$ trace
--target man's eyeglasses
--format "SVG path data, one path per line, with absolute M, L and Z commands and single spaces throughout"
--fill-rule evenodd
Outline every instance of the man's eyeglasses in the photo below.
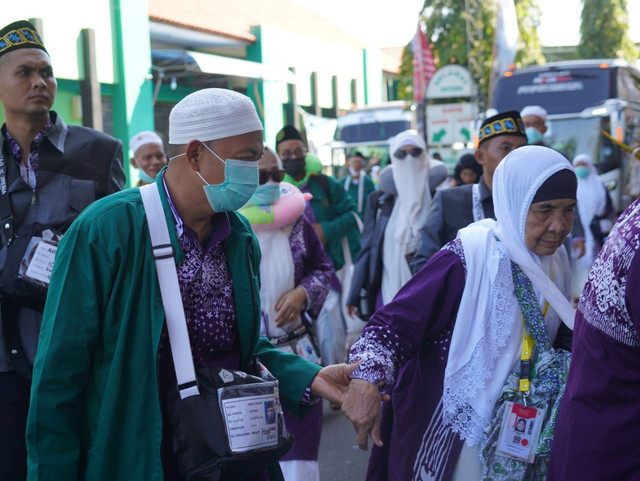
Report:
M 285 172 L 283 169 L 273 169 L 269 170 L 259 170 L 259 184 L 262 185 L 269 181 L 270 178 L 275 182 L 280 182 L 283 180 Z
M 408 155 L 412 157 L 417 158 L 423 153 L 423 149 L 416 147 L 415 147 L 408 150 L 398 150 L 394 153 L 394 157 L 395 157 L 400 160 L 405 159 Z

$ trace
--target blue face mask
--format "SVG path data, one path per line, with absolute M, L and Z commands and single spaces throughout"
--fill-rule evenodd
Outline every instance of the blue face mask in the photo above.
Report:
M 528 144 L 533 145 L 538 144 L 542 141 L 543 135 L 542 133 L 538 131 L 535 127 L 527 127 L 525 130 L 528 141 Z
M 251 198 L 249 202 L 254 205 L 259 206 L 272 205 L 280 196 L 280 186 L 278 182 L 269 181 L 262 185 L 259 185 Z
M 578 166 L 574 168 L 576 176 L 581 179 L 584 179 L 588 177 L 590 173 L 589 167 L 585 166 Z
M 221 158 L 206 145 L 201 144 L 225 165 L 225 179 L 223 183 L 214 185 L 209 184 L 202 176 L 199 172 L 195 172 L 202 180 L 206 184 L 203 188 L 210 205 L 214 212 L 221 212 L 234 211 L 244 206 L 254 193 L 258 185 L 259 174 L 258 171 L 258 162 L 244 161 L 232 159 L 228 159 L 225 161 Z

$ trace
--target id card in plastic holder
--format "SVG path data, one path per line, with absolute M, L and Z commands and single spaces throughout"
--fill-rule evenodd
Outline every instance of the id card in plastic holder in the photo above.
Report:
M 218 389 L 218 397 L 230 449 L 231 453 L 242 453 L 270 448 L 278 445 L 278 425 L 281 421 L 282 409 L 280 404 L 277 383 L 271 382 L 253 384 L 235 385 Z
M 48 287 L 53 269 L 55 257 L 58 246 L 57 240 L 33 236 L 30 240 L 19 267 L 18 276 L 27 281 L 44 287 Z
M 535 453 L 541 430 L 544 417 L 545 409 L 524 406 L 513 402 L 506 402 L 502 426 L 499 434 L 496 452 L 503 455 L 511 458 L 529 463 L 533 463 L 535 459 Z

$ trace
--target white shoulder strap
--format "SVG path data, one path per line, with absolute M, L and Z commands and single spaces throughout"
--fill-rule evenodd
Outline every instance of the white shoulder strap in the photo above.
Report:
M 163 303 L 176 376 L 181 399 L 199 394 L 184 310 L 180 292 L 174 256 L 174 251 L 170 241 L 169 233 L 158 189 L 157 183 L 152 183 L 139 188 L 145 210 L 150 233 L 152 247 Z

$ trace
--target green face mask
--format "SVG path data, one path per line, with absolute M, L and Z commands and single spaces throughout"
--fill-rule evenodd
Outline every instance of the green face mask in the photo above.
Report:
M 578 178 L 583 179 L 587 178 L 589 176 L 590 172 L 589 168 L 586 166 L 578 166 L 574 168 L 575 172 L 575 173 Z
M 543 137 L 543 134 L 533 127 L 528 127 L 525 129 L 528 142 L 528 144 L 533 145 L 535 145 L 541 142 Z

